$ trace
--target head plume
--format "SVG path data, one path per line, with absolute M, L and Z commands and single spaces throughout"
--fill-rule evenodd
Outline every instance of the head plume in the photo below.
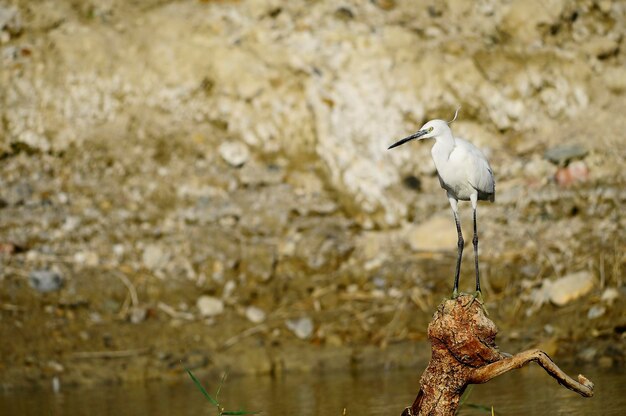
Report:
M 450 124 L 456 120 L 459 112 L 461 108 L 461 106 L 458 106 L 455 112 L 453 119 L 447 122 L 449 124 Z

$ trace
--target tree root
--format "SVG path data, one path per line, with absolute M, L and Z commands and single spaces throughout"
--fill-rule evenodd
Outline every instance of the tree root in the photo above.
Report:
M 582 375 L 578 375 L 578 382 L 562 372 L 545 352 L 538 350 L 528 350 L 509 357 L 501 353 L 495 343 L 497 329 L 495 325 L 487 316 L 482 305 L 472 301 L 472 295 L 460 295 L 458 298 L 444 301 L 438 308 L 428 328 L 428 336 L 431 343 L 432 357 L 420 380 L 420 390 L 413 404 L 405 409 L 401 416 L 431 415 L 435 416 L 454 415 L 458 407 L 460 398 L 468 385 L 485 383 L 492 379 L 513 369 L 517 369 L 534 360 L 562 385 L 584 397 L 592 397 L 594 384 Z

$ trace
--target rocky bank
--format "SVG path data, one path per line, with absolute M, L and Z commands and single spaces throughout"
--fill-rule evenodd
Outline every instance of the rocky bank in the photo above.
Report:
M 624 266 L 626 120 L 623 115 L 626 86 L 626 6 L 620 1 L 391 1 L 226 1 L 16 0 L 0 2 L 0 366 L 0 387 L 44 384 L 57 377 L 67 384 L 128 381 L 181 376 L 180 362 L 197 371 L 249 373 L 413 365 L 426 357 L 425 327 L 436 304 L 451 291 L 456 237 L 449 209 L 425 143 L 388 153 L 385 148 L 432 118 L 450 119 L 457 105 L 463 106 L 453 131 L 482 147 L 496 172 L 497 203 L 480 205 L 481 256 L 487 306 L 511 345 L 539 345 L 550 353 L 609 366 L 624 363 Z M 462 273 L 462 287 L 473 281 L 470 258 Z M 463 226 L 470 225 L 469 210 L 463 205 Z

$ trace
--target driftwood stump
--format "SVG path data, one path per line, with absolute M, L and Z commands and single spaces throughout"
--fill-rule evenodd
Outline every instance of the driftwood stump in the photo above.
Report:
M 461 396 L 469 384 L 479 384 L 484 383 L 499 375 L 521 367 L 531 361 L 535 361 L 562 385 L 585 397 L 591 397 L 593 393 L 593 383 L 580 374 L 577 382 L 560 370 L 545 352 L 538 350 L 528 350 L 513 356 L 502 354 L 495 343 L 497 327 L 486 315 L 482 305 L 470 295 L 462 295 L 454 300 L 447 300 L 440 304 L 428 328 L 428 337 L 431 343 L 432 355 L 429 363 L 420 380 L 420 390 L 412 406 L 405 409 L 401 416 L 434 415 L 454 415 L 458 407 Z

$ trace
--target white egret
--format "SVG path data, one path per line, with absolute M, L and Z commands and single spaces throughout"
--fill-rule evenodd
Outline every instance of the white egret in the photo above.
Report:
M 437 171 L 441 187 L 446 190 L 448 199 L 452 209 L 458 235 L 458 251 L 453 292 L 454 299 L 458 296 L 459 275 L 464 243 L 457 207 L 458 200 L 471 201 L 473 210 L 473 240 L 475 263 L 476 285 L 476 295 L 479 296 L 481 292 L 479 274 L 478 251 L 478 240 L 476 220 L 477 200 L 484 200 L 493 202 L 495 198 L 495 184 L 493 172 L 485 155 L 474 145 L 462 139 L 454 137 L 449 126 L 456 119 L 459 109 L 457 109 L 454 118 L 449 122 L 437 119 L 429 121 L 425 124 L 415 133 L 397 142 L 387 149 L 391 149 L 415 139 L 421 140 L 429 138 L 436 139 L 431 152 Z

